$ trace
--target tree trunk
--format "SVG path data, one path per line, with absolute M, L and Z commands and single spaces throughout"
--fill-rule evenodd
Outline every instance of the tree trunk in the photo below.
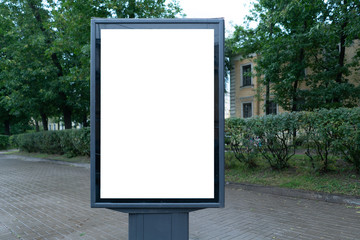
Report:
M 45 113 L 41 113 L 40 115 L 41 117 L 44 131 L 48 131 L 48 118 L 46 114 Z
M 345 46 L 345 42 L 346 38 L 345 29 L 347 25 L 347 21 L 345 19 L 345 21 L 341 26 L 340 45 L 340 50 L 339 57 L 338 61 L 339 71 L 336 76 L 336 83 L 340 84 L 341 82 L 342 84 L 343 69 L 345 61 L 345 50 L 346 52 Z M 335 95 L 333 101 L 337 103 L 340 102 L 340 96 Z
M 266 78 L 266 90 L 265 107 L 265 111 L 266 115 L 270 114 L 269 106 L 270 102 L 270 79 L 267 79 L 269 78 L 265 76 Z M 272 38 L 273 30 L 273 23 L 271 23 L 270 26 L 270 36 L 269 34 L 270 39 Z
M 347 36 L 345 32 L 345 28 L 347 27 L 348 23 L 348 19 L 346 16 L 345 19 L 343 23 L 341 24 L 340 37 L 340 50 L 338 62 L 338 65 L 340 69 L 336 76 L 336 83 L 341 83 L 342 81 L 343 71 L 342 67 L 343 69 L 345 62 L 345 53 L 346 49 L 345 47 L 345 43 Z M 340 96 L 336 96 L 335 94 L 333 101 L 337 103 L 340 102 Z M 346 8 L 347 4 L 347 0 L 344 0 L 343 4 Z
M 35 120 L 35 124 L 36 132 L 39 132 L 40 131 L 39 126 L 39 124 L 37 120 Z
M 268 81 L 266 84 L 266 96 L 265 105 L 265 109 L 266 115 L 269 115 L 270 113 L 269 104 L 270 106 L 270 84 Z
M 300 81 L 296 80 L 294 83 L 293 87 L 292 102 L 292 106 L 291 110 L 292 112 L 297 111 L 298 111 L 298 100 L 297 96 L 298 82 Z
M 345 22 L 342 26 L 342 33 L 340 39 L 340 50 L 338 63 L 339 67 L 342 68 L 344 67 L 345 59 L 345 45 L 346 35 L 343 33 L 345 29 L 344 29 L 346 26 Z M 337 73 L 336 80 L 337 83 L 341 83 L 342 81 L 343 70 L 341 69 L 339 69 L 341 70 Z
M 10 135 L 10 121 L 11 120 L 7 119 L 5 120 L 4 121 L 4 131 L 5 135 Z
M 83 126 L 84 127 L 88 127 L 89 125 L 87 119 L 87 114 L 84 114 L 83 117 L 83 122 L 82 120 Z
M 129 0 L 129 18 L 135 18 L 135 14 L 136 8 L 135 10 L 136 6 L 136 1 L 134 0 Z
M 72 122 L 71 118 L 72 114 L 72 110 L 69 107 L 65 106 L 63 108 L 63 115 L 64 119 L 65 129 L 71 129 L 72 127 Z

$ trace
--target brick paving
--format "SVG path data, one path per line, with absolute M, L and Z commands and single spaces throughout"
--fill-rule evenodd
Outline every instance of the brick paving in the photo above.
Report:
M 128 218 L 127 214 L 117 212 L 105 209 L 91 209 L 89 201 L 90 197 L 90 174 L 88 168 L 71 166 L 39 161 L 23 161 L 14 156 L 0 155 L 0 240 L 24 239 L 28 240 L 61 239 L 121 239 L 127 240 Z M 232 239 L 246 240 L 279 239 L 285 240 L 292 239 L 309 239 L 360 240 L 360 208 L 340 204 L 286 197 L 243 190 L 238 186 L 226 186 L 226 207 L 222 209 L 206 209 L 190 213 L 190 240 L 211 239 L 227 240 Z

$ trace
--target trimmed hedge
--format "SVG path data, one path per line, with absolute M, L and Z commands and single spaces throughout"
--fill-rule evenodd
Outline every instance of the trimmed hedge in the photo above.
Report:
M 21 151 L 34 152 L 38 152 L 52 154 L 64 154 L 69 157 L 80 156 L 90 156 L 90 128 L 84 128 L 80 129 L 73 129 L 58 131 L 46 131 L 30 133 L 15 135 L 11 137 L 11 144 L 18 147 Z
M 0 135 L 0 150 L 7 149 L 9 145 L 9 136 L 5 135 Z
M 278 115 L 271 115 L 246 119 L 238 119 L 234 118 L 226 120 L 226 134 L 229 138 L 229 144 L 238 160 L 250 166 L 255 166 L 253 156 L 260 154 L 266 159 L 271 167 L 275 169 L 282 169 L 287 167 L 289 159 L 294 155 L 296 146 L 300 144 L 307 149 L 305 153 L 312 167 L 315 171 L 324 172 L 328 171 L 329 159 L 330 155 L 336 156 L 352 164 L 355 170 L 360 172 L 360 108 L 339 108 L 337 109 L 323 109 L 312 112 L 303 112 L 285 113 Z M 246 159 L 249 156 L 252 160 Z
M 261 155 L 269 164 L 274 169 L 279 170 L 288 167 L 288 162 L 295 153 L 295 145 L 293 137 L 293 133 L 298 127 L 299 114 L 285 113 L 280 115 L 268 115 L 263 117 L 259 117 L 246 119 L 238 119 L 234 118 L 226 120 L 226 131 L 228 136 L 230 136 L 230 147 L 234 152 L 237 159 L 251 167 L 256 165 L 255 161 L 258 155 Z M 238 154 L 241 150 L 244 154 Z M 251 159 L 244 160 L 244 158 L 249 158 Z

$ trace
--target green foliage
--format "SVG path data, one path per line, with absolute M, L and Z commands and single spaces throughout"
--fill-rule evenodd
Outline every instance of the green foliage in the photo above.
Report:
M 259 158 L 259 154 L 264 158 L 273 169 L 283 169 L 289 166 L 289 160 L 294 156 L 296 146 L 302 143 L 302 148 L 305 148 L 305 154 L 312 169 L 317 172 L 326 172 L 330 170 L 331 161 L 343 159 L 352 164 L 355 170 L 360 172 L 360 108 L 340 108 L 336 109 L 323 109 L 313 112 L 301 112 L 285 113 L 278 115 L 269 115 L 261 117 L 246 119 L 230 119 L 226 120 L 226 129 L 231 141 L 230 145 L 236 158 L 250 166 L 252 161 Z
M 230 151 L 227 151 L 225 154 L 225 169 L 232 169 L 237 168 L 239 164 L 239 160 L 235 157 L 234 153 Z
M 7 149 L 7 148 L 9 145 L 9 136 L 5 135 L 0 135 L 0 150 Z
M 346 108 L 338 108 L 340 109 L 322 110 L 304 113 L 301 116 L 302 127 L 306 140 L 304 145 L 307 149 L 305 153 L 308 157 L 313 168 L 317 171 L 325 172 L 329 170 L 328 168 L 331 154 L 342 158 L 353 164 L 354 168 L 359 172 L 360 168 L 360 108 L 354 108 L 350 109 Z
M 337 129 L 340 122 L 339 121 L 342 115 L 342 109 L 332 110 L 327 110 L 323 109 L 318 111 L 312 112 L 306 112 L 301 115 L 302 128 L 304 131 L 306 138 L 305 146 L 307 150 L 306 150 L 305 154 L 309 157 L 311 164 L 314 170 L 324 172 L 328 171 L 329 159 L 330 155 L 333 151 L 333 143 L 337 137 Z
M 351 82 L 351 78 L 359 81 L 360 47 L 357 41 L 360 33 L 359 23 L 360 19 L 360 6 L 354 1 L 330 0 L 291 0 L 287 1 L 279 0 L 259 0 L 253 4 L 252 14 L 248 18 L 248 23 L 254 21 L 258 22 L 257 28 L 253 29 L 236 26 L 234 34 L 226 40 L 227 56 L 231 57 L 240 54 L 245 58 L 251 53 L 258 53 L 256 72 L 263 85 L 267 86 L 266 99 L 270 97 L 270 92 L 274 95 L 272 99 L 284 109 L 290 111 L 311 111 L 315 109 L 326 108 L 351 107 L 358 106 L 360 99 L 360 87 Z M 347 48 L 351 46 L 357 48 L 355 56 L 348 55 Z
M 258 136 L 259 140 L 261 143 L 260 152 L 264 158 L 268 161 L 269 165 L 274 169 L 280 170 L 288 167 L 288 162 L 291 157 L 295 154 L 295 144 L 293 140 L 293 136 L 294 132 L 298 127 L 298 114 L 294 113 L 285 113 L 278 115 L 267 115 L 263 117 L 256 120 L 255 128 L 253 130 L 256 136 Z
M 230 119 L 226 121 L 226 132 L 229 137 L 229 143 L 230 147 L 233 152 L 236 159 L 241 162 L 245 163 L 249 168 L 253 168 L 257 166 L 256 161 L 257 156 L 258 157 L 259 153 L 258 146 L 259 142 L 257 142 L 256 137 L 253 131 L 253 122 L 238 118 L 239 119 Z
M 76 130 L 70 130 L 60 131 L 59 130 L 58 135 L 60 138 L 60 143 L 62 151 L 69 157 L 78 156 L 86 156 L 84 155 L 90 156 L 90 128 L 82 128 L 84 129 Z
M 83 128 L 81 129 L 73 129 L 61 131 L 48 131 L 29 133 L 21 134 L 12 136 L 12 144 L 17 146 L 23 151 L 32 152 L 36 152 L 52 154 L 64 154 L 69 157 L 80 156 L 85 155 L 90 156 L 90 128 Z
M 182 10 L 176 0 L 171 1 L 159 0 L 103 0 L 99 1 L 77 0 L 50 0 L 46 1 L 38 0 L 8 0 L 0 2 L 0 128 L 0 132 L 10 136 L 10 128 L 13 134 L 19 132 L 23 132 L 27 127 L 17 127 L 15 132 L 13 126 L 19 123 L 27 126 L 32 118 L 37 122 L 41 120 L 46 131 L 48 117 L 59 119 L 64 122 L 66 128 L 71 128 L 71 122 L 81 123 L 85 126 L 89 125 L 90 87 L 90 21 L 92 17 L 105 18 L 113 17 L 124 18 L 152 18 L 175 17 L 181 14 Z
M 356 108 L 352 109 L 345 109 L 337 110 L 342 112 L 341 116 L 338 118 L 336 130 L 333 135 L 336 135 L 333 142 L 333 147 L 335 152 L 341 156 L 347 161 L 352 164 L 357 172 L 360 173 L 360 108 Z
M 11 135 L 9 138 L 9 143 L 12 148 L 19 148 L 18 140 L 18 136 L 20 135 Z
M 297 114 L 284 113 L 280 115 L 269 115 L 262 117 L 247 119 L 230 119 L 226 121 L 226 130 L 231 140 L 230 146 L 238 160 L 245 163 L 250 167 L 256 167 L 256 160 L 260 154 L 267 160 L 270 166 L 274 169 L 280 170 L 288 167 L 288 161 L 295 153 L 295 145 L 293 142 L 293 133 L 297 128 L 298 118 Z

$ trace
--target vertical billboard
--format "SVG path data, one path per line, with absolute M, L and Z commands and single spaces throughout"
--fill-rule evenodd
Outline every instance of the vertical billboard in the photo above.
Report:
M 224 57 L 223 53 L 224 37 L 224 26 L 223 19 L 93 19 L 91 37 L 91 202 L 93 207 L 122 208 L 190 208 L 221 207 L 224 203 L 224 95 Z

